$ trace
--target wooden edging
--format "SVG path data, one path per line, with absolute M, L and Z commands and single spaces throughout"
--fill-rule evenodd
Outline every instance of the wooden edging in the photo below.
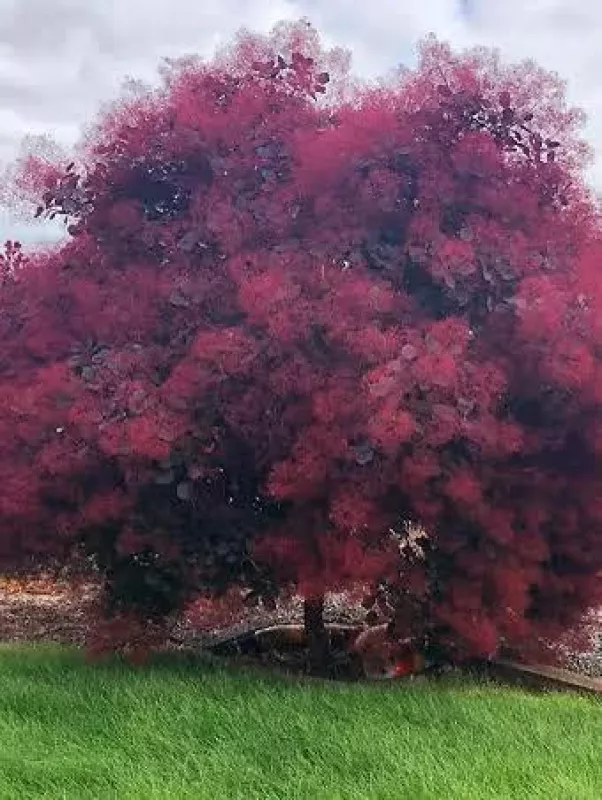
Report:
M 506 660 L 494 660 L 481 665 L 481 669 L 490 677 L 501 682 L 514 684 L 538 690 L 547 690 L 576 692 L 591 695 L 602 696 L 602 679 L 591 678 L 569 670 L 539 665 L 528 665 Z

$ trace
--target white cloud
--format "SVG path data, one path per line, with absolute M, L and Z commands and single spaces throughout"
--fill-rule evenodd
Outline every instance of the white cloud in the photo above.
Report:
M 353 50 L 355 71 L 372 76 L 413 60 L 416 41 L 431 31 L 459 48 L 475 43 L 499 46 L 508 61 L 530 57 L 567 78 L 571 100 L 585 108 L 589 116 L 587 135 L 598 151 L 598 163 L 591 174 L 597 186 L 602 189 L 602 50 L 598 45 L 602 28 L 602 6 L 591 0 L 579 0 L 577 7 L 569 0 L 433 0 L 416 5 L 397 0 L 377 0 L 355 4 L 348 0 L 154 0 L 53 0 L 0 0 L 0 163 L 15 158 L 23 135 L 49 133 L 68 146 L 75 141 L 82 125 L 91 120 L 101 103 L 114 97 L 126 75 L 152 81 L 161 58 L 196 53 L 209 55 L 243 25 L 264 32 L 279 20 L 308 16 L 330 44 L 340 44 Z M 39 241 L 47 236 L 38 226 L 24 227 L 0 215 L 0 235 Z

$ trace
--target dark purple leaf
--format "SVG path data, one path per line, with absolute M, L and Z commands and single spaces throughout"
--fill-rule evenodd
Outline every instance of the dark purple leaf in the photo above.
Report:
M 179 500 L 184 501 L 188 501 L 192 499 L 193 492 L 193 488 L 191 483 L 187 482 L 182 482 L 177 485 L 176 489 L 176 493 Z
M 358 444 L 353 448 L 355 456 L 356 463 L 361 466 L 365 466 L 371 463 L 374 459 L 375 454 L 373 449 L 369 443 Z

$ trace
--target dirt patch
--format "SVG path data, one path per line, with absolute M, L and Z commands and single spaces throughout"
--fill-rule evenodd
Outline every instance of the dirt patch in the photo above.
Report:
M 92 584 L 72 585 L 43 580 L 8 581 L 0 579 L 0 642 L 56 642 L 81 646 L 87 641 L 90 628 L 90 620 L 99 592 L 98 586 Z M 223 613 L 219 623 L 208 614 L 196 613 L 193 618 L 185 618 L 177 621 L 172 628 L 170 640 L 172 646 L 179 649 L 190 647 L 197 648 L 223 645 L 228 639 L 259 627 L 301 622 L 303 615 L 301 599 L 293 598 L 269 610 L 260 606 L 247 609 L 237 609 L 235 617 L 229 619 Z M 352 604 L 342 595 L 333 595 L 327 602 L 325 612 L 326 622 L 357 625 L 364 619 L 365 611 L 357 604 Z
M 0 581 L 0 641 L 11 642 L 56 642 L 67 644 L 84 645 L 90 627 L 89 618 L 93 603 L 98 595 L 97 587 L 90 585 L 75 587 L 43 581 Z

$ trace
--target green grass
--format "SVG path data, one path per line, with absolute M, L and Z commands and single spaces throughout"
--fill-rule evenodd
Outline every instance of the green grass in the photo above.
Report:
M 487 798 L 570 800 L 602 798 L 602 703 L 581 697 L 557 695 L 535 695 L 465 681 L 390 687 L 291 683 L 282 679 L 180 659 L 163 659 L 138 671 L 115 662 L 88 666 L 78 653 L 51 647 L 1 646 L 0 651 L 0 799 L 65 798 L 76 800 L 180 798 L 288 800 L 399 799 L 477 800 Z

